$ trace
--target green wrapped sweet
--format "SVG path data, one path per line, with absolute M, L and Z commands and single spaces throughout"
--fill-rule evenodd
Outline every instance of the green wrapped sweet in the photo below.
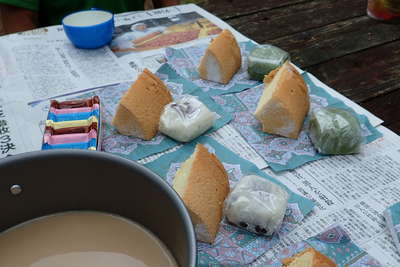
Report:
M 357 118 L 350 112 L 346 110 L 337 108 L 323 108 L 312 112 L 309 125 L 309 136 L 317 151 L 322 154 L 352 154 L 360 152 L 361 145 L 363 141 L 360 124 Z
M 265 75 L 269 74 L 269 72 L 279 67 L 286 61 L 290 59 L 289 53 L 275 46 L 266 44 L 267 45 L 256 46 L 251 52 L 248 58 L 248 72 L 250 79 L 254 80 L 263 81 Z

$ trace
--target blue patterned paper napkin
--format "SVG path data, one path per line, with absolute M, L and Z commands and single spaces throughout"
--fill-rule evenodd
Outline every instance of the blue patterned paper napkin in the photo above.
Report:
M 200 63 L 201 58 L 204 54 L 209 44 L 204 44 L 180 49 L 166 48 L 166 56 L 169 64 L 183 77 L 192 81 L 210 95 L 218 95 L 238 92 L 256 86 L 261 82 L 250 80 L 247 71 L 247 57 L 250 51 L 257 45 L 250 41 L 239 43 L 242 55 L 242 67 L 234 76 L 230 82 L 226 85 L 210 81 L 203 80 L 199 76 L 197 69 Z
M 262 266 L 281 267 L 281 263 L 283 259 L 291 257 L 300 252 L 310 247 L 312 247 L 332 260 L 336 263 L 337 267 L 377 267 L 381 266 L 379 262 L 373 258 L 363 250 L 353 243 L 349 236 L 339 225 L 336 225 L 331 227 L 322 233 L 284 249 L 277 254 L 274 259 L 268 260 L 262 264 Z
M 156 153 L 162 152 L 175 146 L 181 143 L 159 133 L 152 139 L 148 141 L 133 137 L 121 135 L 116 130 L 111 124 L 112 119 L 115 113 L 116 108 L 120 98 L 130 86 L 130 84 L 125 83 L 110 89 L 103 90 L 98 94 L 102 100 L 104 113 L 103 118 L 102 150 L 119 155 L 126 158 L 134 160 L 138 160 Z M 211 129 L 204 134 L 209 133 L 214 131 L 226 124 L 232 119 L 232 115 L 224 111 L 222 107 L 215 103 L 210 97 L 194 84 L 179 76 L 168 64 L 164 64 L 155 74 L 160 77 L 171 91 L 175 100 L 184 94 L 188 94 L 196 96 L 211 110 L 218 114 L 218 118 Z
M 283 186 L 290 194 L 289 202 L 285 217 L 279 233 L 282 236 L 294 229 L 299 222 L 311 211 L 314 205 L 312 201 L 298 195 L 292 192 L 278 181 L 261 171 L 254 165 L 250 162 L 241 158 L 220 144 L 210 137 L 203 136 L 187 144 L 175 151 L 164 155 L 152 162 L 145 165 L 147 167 L 157 173 L 171 185 L 176 172 L 184 161 L 193 153 L 197 143 L 201 143 L 205 145 L 209 151 L 215 154 L 223 164 L 228 173 L 231 187 L 241 179 L 245 175 L 253 174 L 261 176 Z M 263 254 L 279 241 L 279 236 L 276 234 L 271 237 L 260 236 L 238 228 L 223 221 L 220 226 L 219 232 L 213 245 L 198 242 L 198 265 L 203 266 L 210 266 L 221 265 L 236 266 L 250 263 Z
M 263 91 L 264 85 L 260 85 L 235 94 L 227 95 L 213 96 L 213 99 L 222 106 L 228 112 L 234 115 L 232 124 L 241 134 L 250 145 L 256 150 L 259 155 L 263 157 L 271 168 L 276 172 L 294 169 L 308 162 L 327 157 L 320 154 L 315 150 L 307 133 L 308 123 L 307 118 L 298 139 L 293 139 L 267 134 L 261 131 L 261 125 L 253 115 Z M 357 114 L 341 100 L 333 97 L 322 88 L 316 85 L 311 79 L 307 72 L 302 74 L 309 89 L 311 105 L 310 110 L 328 106 L 347 109 L 353 112 L 360 121 L 363 135 L 366 143 L 372 142 L 383 135 L 371 125 L 366 116 Z
M 400 253 L 400 202 L 394 204 L 389 207 L 384 211 L 384 215 L 387 225 L 388 228 L 399 253 Z
M 97 94 L 101 98 L 102 108 L 102 115 L 101 150 L 119 155 L 132 160 L 137 160 L 172 148 L 180 143 L 160 133 L 156 135 L 153 139 L 148 141 L 138 138 L 121 135 L 116 130 L 111 124 L 116 108 L 121 97 L 130 87 L 133 82 L 127 82 L 116 85 L 104 87 L 103 89 L 98 90 L 81 95 L 77 98 L 87 98 Z M 208 130 L 205 134 L 215 131 L 231 121 L 232 115 L 224 111 L 222 107 L 214 102 L 210 97 L 194 84 L 179 76 L 168 64 L 164 64 L 156 73 L 166 84 L 171 91 L 175 99 L 184 94 L 188 94 L 196 96 L 212 111 L 218 114 L 217 119 L 212 128 Z

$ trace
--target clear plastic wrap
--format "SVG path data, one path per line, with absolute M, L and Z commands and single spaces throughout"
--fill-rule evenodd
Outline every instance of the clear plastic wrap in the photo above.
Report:
M 228 221 L 238 226 L 256 234 L 271 235 L 279 229 L 283 219 L 287 207 L 289 196 L 288 192 L 278 185 L 264 178 L 254 175 L 250 175 L 244 177 L 238 182 L 225 201 L 224 213 Z
M 184 95 L 182 98 L 165 106 L 160 119 L 159 130 L 164 134 L 180 142 L 188 142 L 194 139 L 212 127 L 217 117 L 215 113 L 210 111 L 203 103 L 194 96 L 188 95 Z
M 248 58 L 248 72 L 250 79 L 254 80 L 263 81 L 265 75 L 266 75 L 271 71 L 279 67 L 286 61 L 290 59 L 289 53 L 275 46 L 264 44 L 266 45 L 261 45 L 254 48 L 251 52 Z
M 319 153 L 324 154 L 351 154 L 360 152 L 361 146 L 363 141 L 360 124 L 357 118 L 350 112 L 346 110 L 337 108 L 322 108 L 312 112 L 309 125 L 309 135 L 314 146 Z

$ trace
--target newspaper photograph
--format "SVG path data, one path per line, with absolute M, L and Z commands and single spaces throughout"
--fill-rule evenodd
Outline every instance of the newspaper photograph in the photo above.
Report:
M 141 12 L 132 12 L 119 14 L 115 16 L 116 31 L 113 39 L 110 45 L 111 49 L 119 59 L 120 63 L 127 69 L 132 69 L 135 73 L 139 73 L 145 68 L 155 71 L 166 61 L 165 54 L 165 47 L 171 47 L 178 48 L 190 46 L 196 44 L 207 43 L 223 29 L 230 29 L 234 34 L 238 41 L 246 41 L 249 39 L 236 31 L 226 23 L 194 4 L 189 4 Z
M 203 17 L 196 12 L 188 12 L 165 17 L 142 20 L 134 23 L 117 26 L 115 29 L 116 36 L 112 41 L 110 45 L 112 51 L 119 57 L 130 52 L 139 52 L 156 49 L 191 41 L 220 33 L 223 30 L 207 19 Z

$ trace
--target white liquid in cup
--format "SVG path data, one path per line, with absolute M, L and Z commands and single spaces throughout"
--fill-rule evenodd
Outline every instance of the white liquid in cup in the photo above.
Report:
M 63 24 L 69 26 L 76 26 L 80 27 L 85 26 L 92 26 L 100 24 L 108 21 L 112 18 L 112 14 L 108 12 L 104 11 L 96 10 L 89 10 L 87 11 L 82 11 L 68 15 L 63 20 Z

